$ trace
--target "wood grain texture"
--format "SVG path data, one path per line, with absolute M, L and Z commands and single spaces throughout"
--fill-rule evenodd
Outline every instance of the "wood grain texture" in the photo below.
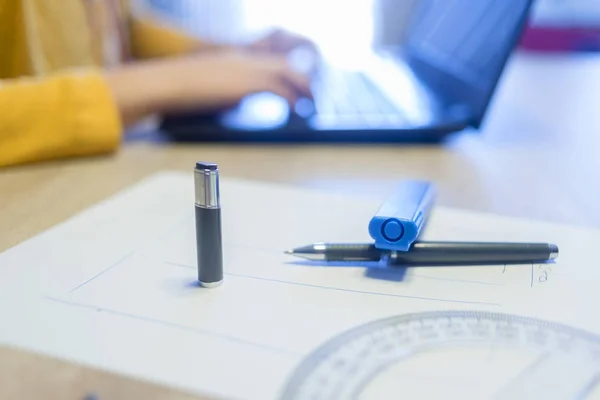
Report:
M 223 179 L 243 178 L 339 191 L 351 194 L 386 194 L 399 179 L 420 178 L 434 180 L 440 188 L 439 204 L 482 211 L 600 228 L 600 60 L 599 56 L 585 55 L 572 57 L 521 55 L 511 61 L 482 132 L 465 132 L 438 146 L 261 146 L 181 145 L 159 142 L 151 136 L 129 140 L 118 153 L 106 157 L 61 161 L 0 170 L 0 252 L 39 233 L 152 174 L 167 169 L 191 171 L 196 160 L 207 160 L 219 163 Z M 107 399 L 189 399 L 188 395 L 61 361 L 8 348 L 0 348 L 0 398 L 32 399 L 45 398 L 78 399 L 87 392 L 97 392 Z
M 26 400 L 52 399 L 71 400 L 125 400 L 138 399 L 153 400 L 157 399 L 166 400 L 196 400 L 200 398 L 176 390 L 158 386 L 152 383 L 131 379 L 106 372 L 84 367 L 64 361 L 10 348 L 0 348 L 0 399 Z

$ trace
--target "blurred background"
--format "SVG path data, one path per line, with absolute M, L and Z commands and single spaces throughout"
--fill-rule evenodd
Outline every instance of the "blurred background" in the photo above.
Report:
M 404 24 L 412 8 L 418 0 L 138 0 L 139 7 L 198 36 L 225 42 L 238 42 L 250 39 L 273 27 L 282 27 L 302 34 L 311 38 L 330 55 L 342 56 L 351 50 L 355 53 L 375 45 L 393 45 L 401 43 Z M 600 0 L 536 0 L 532 19 L 522 43 L 522 48 L 538 51 L 600 51 Z M 457 1 L 464 7 L 464 0 Z M 457 0 L 439 0 L 445 2 Z

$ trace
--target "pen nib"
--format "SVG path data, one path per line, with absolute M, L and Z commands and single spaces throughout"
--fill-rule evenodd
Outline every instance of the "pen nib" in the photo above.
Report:
M 291 254 L 290 255 L 294 254 L 294 250 L 287 250 L 283 253 L 287 254 Z

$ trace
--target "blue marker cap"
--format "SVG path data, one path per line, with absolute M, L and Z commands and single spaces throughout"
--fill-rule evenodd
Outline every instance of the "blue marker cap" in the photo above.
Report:
M 368 227 L 370 236 L 374 239 L 376 248 L 383 250 L 408 251 L 413 242 L 419 237 L 426 222 L 435 199 L 435 187 L 431 182 L 408 180 L 402 182 L 390 196 L 385 201 L 371 220 Z

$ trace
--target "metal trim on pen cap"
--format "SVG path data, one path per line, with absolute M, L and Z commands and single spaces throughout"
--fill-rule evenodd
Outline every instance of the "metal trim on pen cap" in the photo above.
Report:
M 554 260 L 558 258 L 559 254 L 559 250 L 557 245 L 553 244 L 549 244 L 549 250 L 550 254 L 549 258 L 550 260 Z
M 201 286 L 209 288 L 219 286 L 223 280 L 223 266 L 222 245 L 219 173 L 217 165 L 213 163 L 197 162 L 194 171 L 195 195 L 195 215 L 197 258 L 198 280 Z
M 195 184 L 195 202 L 199 207 L 208 208 L 220 208 L 219 177 L 218 164 L 197 162 L 195 168 L 194 174 Z

